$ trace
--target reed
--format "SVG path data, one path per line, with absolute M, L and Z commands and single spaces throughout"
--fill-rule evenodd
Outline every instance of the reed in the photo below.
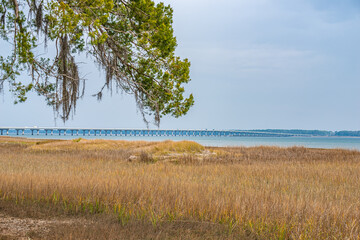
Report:
M 92 140 L 66 141 L 45 141 L 2 138 L 0 142 L 0 201 L 21 204 L 44 204 L 71 214 L 95 214 L 116 216 L 119 225 L 125 228 L 136 222 L 150 225 L 154 228 L 168 224 L 212 224 L 220 227 L 226 236 L 245 236 L 251 239 L 360 239 L 360 152 L 340 149 L 328 150 L 297 147 L 286 148 L 270 147 L 207 148 L 191 142 L 137 142 Z M 156 161 L 141 161 L 146 158 L 156 159 Z

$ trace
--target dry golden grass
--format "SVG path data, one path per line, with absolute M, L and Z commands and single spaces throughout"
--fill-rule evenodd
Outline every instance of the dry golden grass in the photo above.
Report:
M 57 140 L 38 141 L 34 144 L 27 150 L 48 151 L 69 151 L 73 150 L 92 151 L 116 150 L 123 149 L 137 151 L 147 151 L 153 153 L 160 153 L 165 154 L 173 152 L 180 153 L 198 153 L 203 151 L 204 147 L 197 143 L 189 141 L 183 141 L 175 142 L 170 140 L 162 142 L 131 141 L 111 140 L 90 140 L 84 139 L 78 138 L 80 139 L 69 140 L 65 140 L 61 141 Z M 26 143 L 33 143 L 32 141 L 26 140 Z
M 202 229 L 201 234 L 207 238 L 262 239 L 360 239 L 360 152 L 337 149 L 331 150 L 303 148 L 299 147 L 285 148 L 270 147 L 206 148 L 191 142 L 167 142 L 159 143 L 91 140 L 69 141 L 55 141 L 12 139 L 0 138 L 0 198 L 3 203 L 11 203 L 22 206 L 36 205 L 59 210 L 71 215 L 85 214 L 117 217 L 118 226 L 125 228 L 136 225 L 144 226 L 144 234 L 141 238 L 152 236 L 150 225 L 153 229 L 162 228 L 160 238 L 168 238 L 179 235 L 184 229 L 179 226 L 208 226 Z M 73 232 L 79 238 L 92 238 L 81 234 Z M 137 161 L 130 161 L 132 156 L 136 156 Z M 199 235 L 188 235 L 191 239 Z M 126 237 L 135 237 L 129 233 Z M 171 235 L 163 235 L 168 231 Z

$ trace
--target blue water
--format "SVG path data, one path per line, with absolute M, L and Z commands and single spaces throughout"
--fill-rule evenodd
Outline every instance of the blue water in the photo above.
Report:
M 109 136 L 81 136 L 83 135 L 73 136 L 43 135 L 24 135 L 23 137 L 46 139 L 73 139 L 81 137 L 87 139 L 98 139 L 121 140 L 130 140 L 134 141 L 138 140 L 151 141 L 158 141 L 171 140 L 176 141 L 185 140 L 194 141 L 205 146 L 255 146 L 279 146 L 283 147 L 296 146 L 302 146 L 312 148 L 329 148 L 327 149 L 338 148 L 351 149 L 360 150 L 360 138 L 352 137 L 198 137 L 190 136 L 186 137 L 175 136 L 171 137 L 159 136 Z

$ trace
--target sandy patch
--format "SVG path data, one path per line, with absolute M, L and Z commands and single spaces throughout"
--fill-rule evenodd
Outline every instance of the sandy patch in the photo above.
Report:
M 62 225 L 69 225 L 73 224 L 80 223 L 84 225 L 91 223 L 84 222 L 84 220 L 74 219 L 40 219 L 22 218 L 18 218 L 5 215 L 0 213 L 0 238 L 1 236 L 19 239 L 31 239 L 31 234 L 41 235 L 45 235 L 49 232 L 51 227 Z

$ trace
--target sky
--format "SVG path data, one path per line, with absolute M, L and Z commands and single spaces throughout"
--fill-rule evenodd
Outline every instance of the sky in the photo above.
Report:
M 191 61 L 191 82 L 185 86 L 187 94 L 194 93 L 195 104 L 186 116 L 180 118 L 164 117 L 159 128 L 166 129 L 308 129 L 337 130 L 360 130 L 360 0 L 300 0 L 296 1 L 278 0 L 167 0 L 174 10 L 174 28 L 178 43 L 176 54 Z M 0 96 L 0 126 L 39 126 L 111 128 L 147 128 L 132 96 L 121 94 L 106 94 L 100 103 L 92 96 L 101 86 L 105 75 L 89 62 L 82 65 L 81 71 L 87 78 L 85 97 L 79 101 L 75 116 L 64 124 L 60 119 L 54 120 L 54 114 L 51 107 L 46 106 L 42 98 L 32 94 L 26 103 L 14 105 L 12 95 L 7 92 Z M 157 128 L 153 124 L 149 128 Z

